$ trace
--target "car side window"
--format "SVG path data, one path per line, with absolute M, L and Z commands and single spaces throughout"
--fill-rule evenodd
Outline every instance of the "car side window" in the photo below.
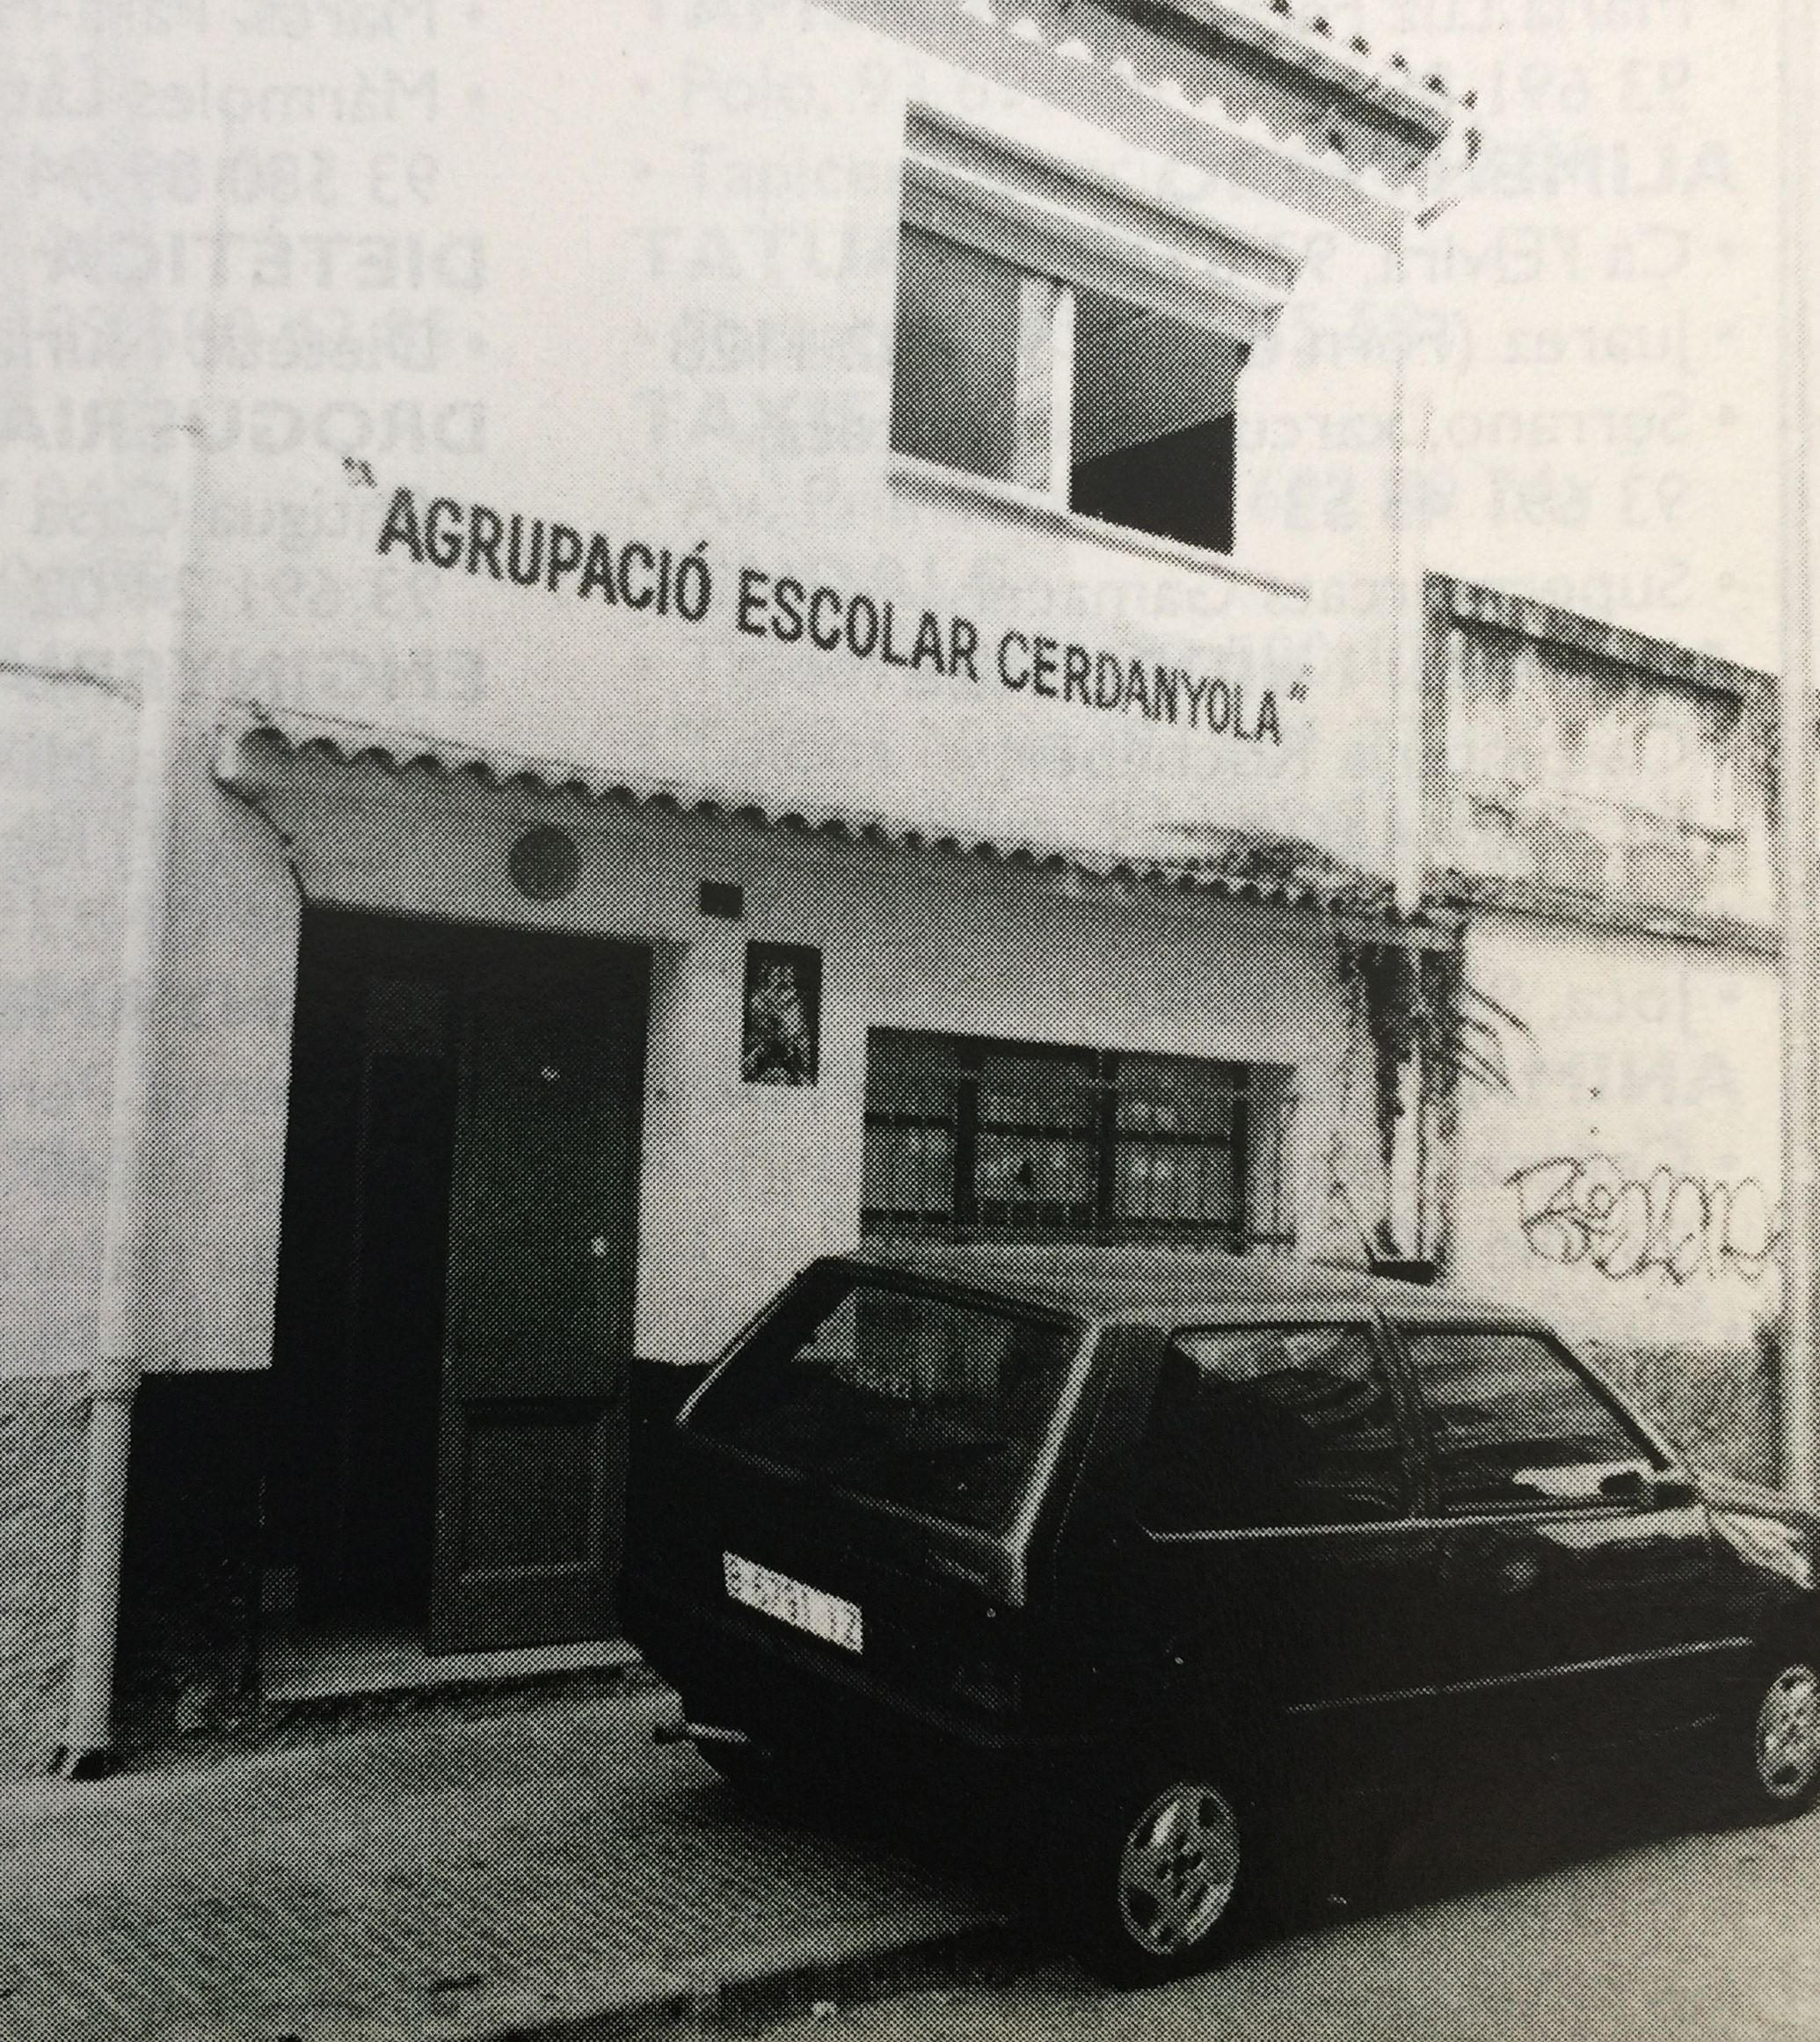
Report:
M 1442 1508 L 1452 1511 L 1579 1503 L 1595 1506 L 1625 1500 L 1638 1492 L 1656 1460 L 1647 1446 L 1567 1357 L 1544 1339 L 1525 1332 L 1491 1329 L 1406 1329 L 1404 1334 L 1434 1454 Z
M 1257 1529 L 1381 1521 L 1400 1514 L 1405 1503 L 1401 1443 L 1389 1384 L 1372 1339 L 1364 1327 L 1188 1329 L 1176 1334 L 1163 1360 L 1143 1448 L 1139 1510 L 1150 1529 L 1174 1532 Z

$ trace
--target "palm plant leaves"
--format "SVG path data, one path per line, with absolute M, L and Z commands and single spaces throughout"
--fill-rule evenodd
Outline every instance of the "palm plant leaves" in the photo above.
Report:
M 1360 942 L 1342 937 L 1340 947 L 1340 982 L 1358 987 L 1374 1054 L 1379 1134 L 1387 1167 L 1394 1151 L 1396 1125 L 1403 1112 L 1400 1074 L 1414 1058 L 1444 1090 L 1467 1082 L 1508 1094 L 1514 1090 L 1504 1047 L 1508 1032 L 1531 1037 L 1529 1027 L 1516 1012 L 1465 979 L 1458 950 L 1419 950 L 1394 942 Z

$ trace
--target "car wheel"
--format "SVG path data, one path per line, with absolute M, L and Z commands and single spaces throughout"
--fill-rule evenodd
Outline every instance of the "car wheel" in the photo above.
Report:
M 1111 1799 L 1103 1818 L 1068 1842 L 1065 1877 L 1073 1893 L 1071 1928 L 1081 1955 L 1103 1979 L 1123 1987 L 1157 1984 L 1188 1974 L 1232 1948 L 1241 1923 L 1249 1918 L 1257 1869 L 1251 1825 L 1234 1789 L 1206 1773 L 1186 1771 L 1145 1776 L 1141 1785 Z
M 1820 1667 L 1816 1657 L 1785 1651 L 1765 1658 L 1750 1691 L 1750 1776 L 1756 1809 L 1769 1820 L 1791 1817 L 1811 1806 L 1820 1792 Z

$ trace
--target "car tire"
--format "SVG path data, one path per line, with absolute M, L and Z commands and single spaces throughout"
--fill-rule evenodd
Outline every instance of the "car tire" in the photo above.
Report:
M 1081 1820 L 1067 1824 L 1052 1863 L 1068 1940 L 1085 1963 L 1106 1982 L 1124 1988 L 1154 1986 L 1181 1978 L 1232 1954 L 1257 1927 L 1264 1865 L 1255 1801 L 1217 1769 L 1185 1764 L 1132 1773 L 1120 1790 L 1104 1796 Z
M 1794 1646 L 1762 1655 L 1731 1732 L 1734 1747 L 1744 1743 L 1744 1780 L 1751 1807 L 1760 1820 L 1787 1820 L 1807 1811 L 1820 1796 L 1820 1651 Z

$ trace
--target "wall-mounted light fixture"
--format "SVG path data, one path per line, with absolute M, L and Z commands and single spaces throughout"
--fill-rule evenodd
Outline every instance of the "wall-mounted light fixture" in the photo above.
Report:
M 525 831 L 515 840 L 509 856 L 509 873 L 515 887 L 525 898 L 539 902 L 563 900 L 575 892 L 579 874 L 579 850 L 574 840 L 566 831 L 551 825 L 538 825 Z

